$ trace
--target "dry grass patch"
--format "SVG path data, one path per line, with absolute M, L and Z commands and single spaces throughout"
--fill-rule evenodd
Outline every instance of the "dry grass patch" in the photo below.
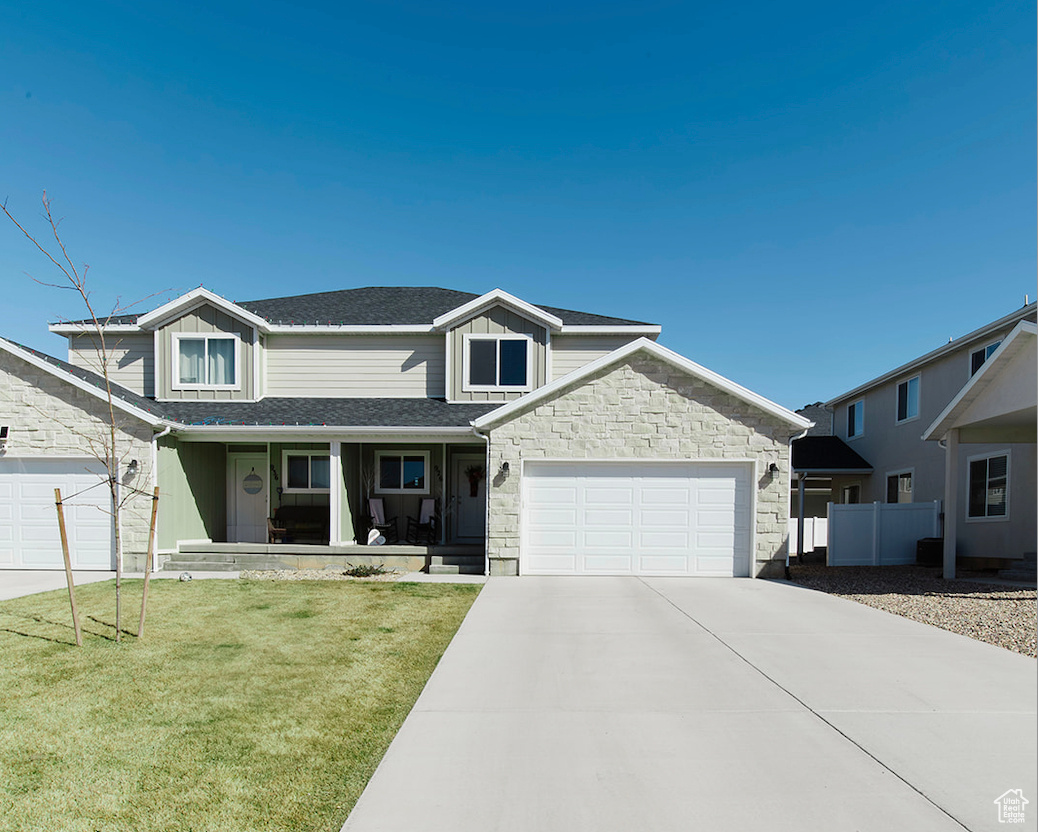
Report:
M 0 603 L 0 830 L 90 832 L 97 830 L 339 830 L 480 589 L 471 585 L 334 582 L 156 581 L 151 584 L 147 636 L 140 644 L 130 635 L 120 647 L 113 643 L 114 597 L 110 582 L 80 587 L 77 595 L 86 632 L 84 649 L 74 647 L 66 595 L 58 591 Z M 139 597 L 140 582 L 127 582 L 128 610 Z

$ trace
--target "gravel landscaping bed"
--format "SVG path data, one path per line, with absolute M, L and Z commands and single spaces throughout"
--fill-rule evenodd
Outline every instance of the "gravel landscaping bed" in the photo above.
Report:
M 1035 658 L 1038 621 L 1035 589 L 1031 588 L 961 580 L 946 581 L 940 575 L 940 570 L 914 566 L 892 567 L 833 567 L 805 565 L 789 567 L 793 582 L 806 587 L 842 597 L 1030 656 Z
M 340 568 L 328 568 L 324 569 L 310 569 L 260 570 L 242 570 L 239 577 L 244 580 L 277 581 L 374 581 L 388 582 L 395 581 L 404 576 L 402 572 L 390 571 L 380 574 L 360 577 L 349 574 Z

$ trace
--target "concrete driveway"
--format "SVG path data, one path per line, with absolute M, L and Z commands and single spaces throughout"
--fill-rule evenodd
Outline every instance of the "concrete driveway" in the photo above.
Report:
M 1000 830 L 995 799 L 1010 789 L 1023 789 L 1027 819 L 1013 828 L 1034 829 L 1038 813 L 1035 660 L 838 598 L 782 583 L 744 580 L 598 578 L 495 578 L 488 582 L 345 825 L 346 832 L 410 830 L 546 832 L 664 830 L 881 830 Z

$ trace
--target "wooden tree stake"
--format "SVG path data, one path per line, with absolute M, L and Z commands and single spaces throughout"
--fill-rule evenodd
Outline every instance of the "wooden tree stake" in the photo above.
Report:
M 63 553 L 64 565 L 68 589 L 75 636 L 76 645 L 81 647 L 83 643 L 74 591 L 74 585 L 70 557 L 63 511 L 63 506 L 60 489 L 54 488 L 59 529 Z
M 138 640 L 143 638 L 145 625 L 146 609 L 152 566 L 157 513 L 159 497 L 159 487 L 155 486 L 154 491 L 146 561 L 139 625 L 137 635 Z

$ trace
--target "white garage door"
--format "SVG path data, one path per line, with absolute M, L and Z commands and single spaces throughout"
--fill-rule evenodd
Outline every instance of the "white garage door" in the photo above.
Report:
M 83 491 L 64 505 L 64 512 L 73 568 L 107 570 L 113 568 L 113 525 L 111 515 L 99 509 L 110 505 L 109 489 L 103 483 L 105 467 L 94 459 L 28 459 L 0 458 L 0 569 L 63 569 L 63 562 L 53 489 L 60 488 L 64 498 Z
M 520 562 L 520 574 L 749 576 L 750 572 L 752 468 L 749 463 L 596 463 L 574 462 L 529 462 L 524 464 Z

